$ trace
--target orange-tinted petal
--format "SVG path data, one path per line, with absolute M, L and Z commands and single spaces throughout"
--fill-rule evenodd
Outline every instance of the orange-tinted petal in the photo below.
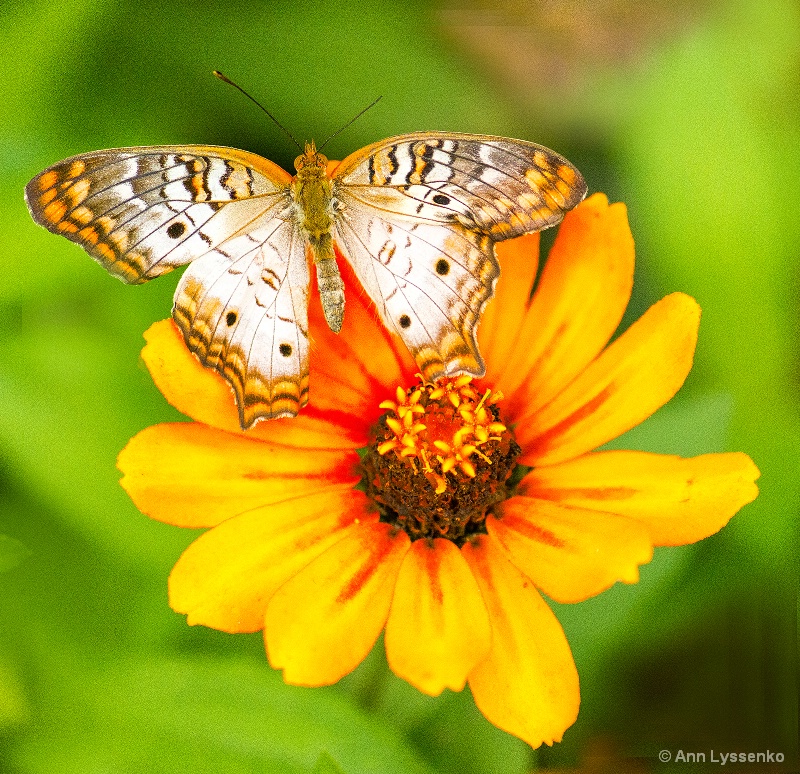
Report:
M 636 520 L 614 514 L 567 506 L 517 495 L 502 503 L 498 510 L 499 518 L 487 517 L 487 531 L 504 546 L 516 566 L 533 580 L 536 586 L 558 602 L 567 603 L 582 601 L 607 589 L 617 581 L 636 583 L 639 579 L 638 565 L 649 562 L 652 557 L 652 549 L 647 528 Z
M 221 375 L 201 365 L 199 361 L 186 347 L 181 333 L 172 319 L 155 322 L 144 334 L 147 343 L 141 354 L 156 385 L 170 404 L 183 413 L 204 424 L 234 433 L 245 433 L 248 437 L 266 439 L 292 446 L 320 448 L 357 448 L 367 443 L 367 424 L 353 421 L 338 423 L 325 416 L 303 409 L 297 417 L 262 421 L 247 431 L 241 431 L 233 391 Z
M 564 732 L 576 719 L 580 702 L 578 676 L 565 635 L 557 619 L 526 576 L 515 567 L 495 540 L 487 536 L 480 536 L 464 546 L 462 551 L 479 585 L 488 610 L 492 629 L 492 644 L 488 655 L 469 676 L 469 682 L 476 704 L 487 719 L 500 728 L 522 739 L 533 747 L 560 741 Z
M 228 632 L 252 632 L 263 628 L 266 604 L 277 588 L 360 523 L 376 521 L 378 515 L 367 513 L 367 496 L 351 488 L 341 486 L 324 492 L 287 500 L 247 512 L 226 521 L 204 534 L 188 547 L 173 569 L 169 579 L 169 602 L 176 612 L 188 614 L 188 624 L 201 624 Z
M 510 418 L 536 410 L 555 396 L 601 352 L 620 323 L 631 294 L 634 265 L 634 245 L 624 204 L 617 203 L 610 206 L 604 194 L 594 194 L 565 216 L 542 272 L 538 286 L 518 333 L 511 356 L 503 359 L 494 384 L 505 393 L 505 411 Z
M 313 293 L 309 309 L 313 335 L 312 339 L 309 407 L 313 410 L 334 413 L 344 411 L 357 415 L 365 425 L 371 425 L 383 412 L 377 407 L 381 401 L 393 397 L 397 386 L 404 383 L 417 372 L 413 359 L 400 339 L 387 331 L 343 257 L 339 254 L 338 263 L 345 286 L 345 306 L 343 326 L 338 334 L 331 332 L 324 319 L 318 293 Z
M 497 243 L 494 248 L 501 270 L 494 295 L 485 308 L 478 326 L 478 338 L 479 348 L 487 367 L 485 378 L 489 384 L 494 384 L 514 350 L 520 324 L 528 307 L 539 260 L 540 233 L 536 232 Z
M 312 686 L 332 684 L 354 669 L 370 651 L 386 621 L 399 568 L 411 542 L 405 532 L 395 532 L 389 524 L 379 523 L 353 525 L 347 535 L 283 585 L 270 600 L 266 613 L 265 640 L 269 661 L 274 668 L 283 669 L 284 680 L 292 684 Z
M 551 402 L 539 410 L 525 413 L 514 428 L 516 437 L 523 450 L 519 463 L 536 466 L 547 465 L 574 458 L 616 437 L 644 420 L 665 403 L 677 392 L 691 369 L 701 310 L 693 298 L 681 293 L 674 293 L 660 300 L 615 341 Z
M 225 519 L 253 508 L 327 489 L 336 484 L 349 483 L 352 487 L 358 480 L 356 452 L 348 450 L 308 449 L 292 448 L 254 439 L 243 434 L 234 434 L 196 423 L 174 423 L 153 426 L 142 431 L 131 439 L 118 457 L 118 467 L 125 474 L 120 482 L 140 511 L 153 518 L 182 527 L 212 527 Z
M 760 473 L 748 455 L 740 453 L 709 454 L 687 459 L 674 456 L 632 451 L 604 451 L 585 455 L 574 460 L 533 470 L 521 482 L 518 490 L 520 494 L 578 507 L 613 512 L 637 519 L 648 528 L 653 545 L 680 545 L 697 541 L 718 532 L 738 510 L 757 496 L 758 490 L 754 482 Z
M 386 627 L 385 644 L 388 663 L 394 673 L 427 694 L 438 695 L 445 688 L 462 691 L 469 673 L 488 651 L 491 637 L 488 616 L 478 586 L 459 550 L 451 541 L 439 538 L 432 541 L 416 540 L 406 555 L 400 570 Z

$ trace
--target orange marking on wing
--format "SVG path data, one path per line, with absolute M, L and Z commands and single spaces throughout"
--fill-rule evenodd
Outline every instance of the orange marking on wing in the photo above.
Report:
M 49 188 L 40 198 L 40 206 L 43 207 L 49 203 L 57 196 L 57 191 L 53 188 Z
M 204 201 L 208 199 L 208 194 L 204 187 L 202 175 L 198 174 L 191 177 L 191 184 L 196 193 L 196 201 Z
M 547 181 L 544 175 L 537 169 L 533 168 L 527 170 L 525 174 L 526 179 L 529 185 L 532 189 L 537 191 L 547 185 Z
M 77 177 L 83 173 L 86 169 L 86 165 L 84 161 L 80 160 L 74 160 L 67 174 L 71 178 Z
M 568 186 L 572 187 L 576 181 L 576 173 L 572 168 L 566 165 L 560 165 L 557 170 L 557 174 Z
M 102 216 L 96 220 L 95 225 L 99 228 L 105 233 L 109 233 L 113 231 L 115 226 L 115 223 L 113 219 L 107 216 Z
M 111 233 L 108 238 L 118 253 L 124 253 L 128 247 L 128 235 L 124 232 L 117 231 Z
M 68 220 L 60 221 L 57 226 L 60 231 L 70 233 L 76 233 L 78 230 L 78 226 Z
M 99 235 L 94 227 L 86 227 L 79 232 L 79 236 L 86 241 L 93 245 L 97 245 L 99 241 Z
M 564 181 L 559 179 L 555 185 L 556 189 L 567 199 L 571 193 L 571 189 L 569 185 Z
M 72 219 L 83 225 L 85 225 L 92 221 L 94 214 L 88 207 L 82 206 L 78 206 L 72 214 Z
M 528 192 L 522 192 L 517 198 L 519 206 L 526 210 L 535 209 L 539 206 L 540 202 L 539 197 L 532 193 Z
M 42 174 L 39 180 L 39 186 L 41 191 L 45 191 L 55 185 L 58 180 L 58 175 L 55 171 L 51 170 Z
M 56 223 L 62 220 L 67 210 L 66 206 L 61 200 L 56 200 L 48 204 L 43 211 L 44 216 L 52 223 Z
M 547 156 L 544 152 L 540 151 L 534 151 L 534 162 L 537 166 L 543 170 L 549 170 L 550 166 L 549 161 Z
M 86 199 L 90 189 L 90 182 L 86 179 L 80 180 L 70 187 L 67 193 L 72 201 L 73 208 Z
M 108 244 L 101 242 L 96 245 L 95 249 L 97 253 L 107 260 L 112 262 L 116 260 L 116 255 Z
M 558 193 L 552 188 L 544 188 L 541 192 L 546 205 L 549 209 L 554 211 L 559 209 L 564 204 L 563 198 L 555 195 Z

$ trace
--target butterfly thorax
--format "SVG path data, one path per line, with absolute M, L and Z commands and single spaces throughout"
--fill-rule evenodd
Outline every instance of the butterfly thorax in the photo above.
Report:
M 344 288 L 336 262 L 331 231 L 334 221 L 334 212 L 331 180 L 326 173 L 328 159 L 317 151 L 313 142 L 306 144 L 305 153 L 295 159 L 296 175 L 291 184 L 291 194 L 296 206 L 298 227 L 306 238 L 316 268 L 318 285 L 325 318 L 332 331 L 339 332 L 342 325 L 344 309 Z

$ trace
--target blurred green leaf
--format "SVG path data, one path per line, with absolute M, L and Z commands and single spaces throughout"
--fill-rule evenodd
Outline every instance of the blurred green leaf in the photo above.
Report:
M 7 535 L 0 534 L 0 572 L 5 572 L 19 565 L 30 553 L 23 543 Z
M 149 662 L 125 661 L 87 672 L 74 703 L 32 730 L 15 751 L 14 764 L 27 773 L 85 774 L 97 771 L 163 774 L 186 771 L 213 774 L 228 771 L 291 774 L 307 774 L 324 750 L 337 759 L 348 774 L 392 774 L 432 774 L 435 770 L 425 765 L 392 729 L 357 711 L 336 690 L 295 688 L 285 685 L 266 665 L 217 659 Z
M 0 660 L 0 734 L 22 723 L 30 718 L 30 707 L 22 685 L 15 671 L 4 661 Z M 2 757 L 0 757 L 0 765 L 2 762 Z
M 311 774 L 346 774 L 333 760 L 327 753 L 322 753 L 317 761 Z

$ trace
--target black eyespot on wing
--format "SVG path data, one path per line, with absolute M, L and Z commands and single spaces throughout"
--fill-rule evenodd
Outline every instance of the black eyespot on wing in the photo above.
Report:
M 183 223 L 179 222 L 175 222 L 170 225 L 167 230 L 167 234 L 171 239 L 176 239 L 183 235 L 186 229 L 186 227 Z
M 279 351 L 282 356 L 286 357 L 290 357 L 292 353 L 292 345 L 285 343 L 279 344 Z
M 446 205 L 450 203 L 451 199 L 447 196 L 443 194 L 435 194 L 432 199 L 434 203 L 442 205 Z
M 232 326 L 236 323 L 237 319 L 237 314 L 233 311 L 229 311 L 226 315 L 226 322 L 228 326 Z
M 402 315 L 399 319 L 399 323 L 402 328 L 408 328 L 411 324 L 411 318 L 407 315 Z
M 450 269 L 450 265 L 448 261 L 444 258 L 440 258 L 435 265 L 435 270 L 440 276 L 444 276 L 448 274 Z

